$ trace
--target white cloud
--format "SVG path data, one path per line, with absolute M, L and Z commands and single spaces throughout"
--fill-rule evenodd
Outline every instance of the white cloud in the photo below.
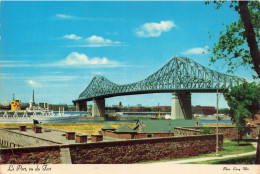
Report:
M 208 52 L 208 48 L 210 47 L 206 46 L 204 48 L 202 47 L 198 47 L 187 50 L 181 53 L 186 55 L 193 54 L 207 54 Z
M 140 37 L 156 37 L 160 36 L 162 32 L 166 32 L 171 30 L 175 25 L 173 21 L 160 21 L 160 23 L 153 23 L 155 22 L 150 23 L 146 23 L 136 30 L 136 34 Z
M 81 54 L 77 52 L 72 52 L 67 56 L 65 60 L 60 61 L 58 64 L 60 66 L 76 66 L 93 65 L 97 65 L 114 66 L 118 66 L 120 65 L 119 62 L 107 60 L 109 59 L 105 57 L 102 58 L 98 57 L 89 58 L 86 54 Z
M 99 75 L 103 75 L 105 73 L 101 72 L 92 72 L 92 74 Z
M 75 40 L 79 40 L 83 38 L 74 34 L 69 34 L 71 35 L 66 34 L 68 35 L 64 35 L 63 38 L 68 39 Z
M 120 42 L 118 41 L 113 42 L 113 41 L 109 39 L 105 39 L 102 37 L 94 35 L 91 36 L 85 39 L 86 40 L 88 44 L 86 45 L 81 45 L 81 47 L 94 47 L 109 46 L 119 46 L 120 44 Z
M 40 87 L 42 85 L 32 80 L 26 80 L 27 83 L 33 87 Z
M 92 35 L 92 36 L 87 38 L 86 41 L 88 41 L 90 43 L 95 43 L 93 44 L 98 43 L 112 43 L 112 41 L 108 39 L 104 39 L 103 37 L 95 36 L 97 35 Z
M 33 67 L 33 65 L 31 64 L 25 63 L 23 63 L 27 61 L 0 61 L 0 67 L 4 68 L 5 67 Z
M 56 14 L 56 17 L 62 19 L 73 19 L 74 17 L 69 15 L 61 14 Z
M 31 85 L 35 85 L 36 83 L 32 80 L 28 80 L 27 83 Z
M 85 67 L 87 66 L 92 68 L 111 67 L 117 67 L 128 66 L 115 61 L 110 60 L 106 57 L 101 57 L 103 58 L 98 57 L 94 57 L 90 58 L 85 54 L 81 54 L 77 52 L 71 52 L 65 59 L 55 62 L 45 63 L 41 63 L 29 62 L 26 64 L 16 61 L 1 61 L 0 63 L 0 67 L 2 68 L 15 67 L 29 67 L 27 68 L 34 67 L 32 68 L 41 67 Z M 33 84 L 33 82 L 30 82 L 30 84 Z M 40 79 L 38 78 L 37 80 L 39 81 Z M 64 81 L 66 78 L 63 79 Z M 61 79 L 59 79 L 59 80 L 63 80 Z

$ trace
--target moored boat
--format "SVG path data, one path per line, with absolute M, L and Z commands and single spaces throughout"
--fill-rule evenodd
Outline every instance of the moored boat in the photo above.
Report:
M 31 113 L 26 111 L 17 111 L 13 112 L 9 111 L 1 111 L 0 114 L 0 123 L 33 123 L 33 119 L 40 121 L 38 122 L 47 123 L 69 123 L 76 122 L 80 116 L 79 114 L 68 114 L 60 113 L 56 114 L 52 111 L 45 110 L 45 111 Z
M 11 110 L 9 111 L 0 111 L 0 123 L 33 123 L 33 119 L 43 123 L 69 123 L 76 122 L 80 116 L 80 114 L 66 114 L 63 107 L 63 112 L 62 113 L 59 109 L 59 113 L 55 113 L 47 108 L 41 108 L 40 106 L 36 106 L 34 100 L 34 90 L 32 100 L 30 103 L 30 107 L 26 108 L 26 110 L 21 110 L 20 105 L 20 100 L 13 100 L 11 103 Z

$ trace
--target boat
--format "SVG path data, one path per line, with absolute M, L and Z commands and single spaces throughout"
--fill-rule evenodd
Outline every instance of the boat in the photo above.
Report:
M 9 111 L 0 111 L 0 123 L 33 123 L 33 120 L 36 120 L 42 123 L 71 123 L 76 122 L 81 115 L 79 114 L 66 114 L 63 107 L 63 112 L 62 113 L 59 107 L 59 113 L 54 113 L 54 111 L 50 110 L 46 107 L 42 108 L 40 106 L 36 106 L 34 100 L 34 90 L 33 93 L 33 97 L 29 107 L 25 110 L 21 110 L 20 104 L 20 100 L 12 100 L 11 103 L 11 110 Z
M 59 113 L 57 114 L 52 111 L 47 110 L 46 110 L 39 111 L 35 111 L 32 113 L 31 113 L 27 111 L 13 111 L 15 112 L 9 111 L 0 111 L 0 123 L 33 123 L 33 120 L 38 120 L 39 122 L 46 123 L 72 123 L 77 121 L 80 116 L 79 114 L 71 114 Z

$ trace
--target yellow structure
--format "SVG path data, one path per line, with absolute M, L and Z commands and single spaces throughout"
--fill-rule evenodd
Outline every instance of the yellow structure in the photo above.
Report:
M 20 100 L 12 100 L 11 103 L 11 110 L 21 110 Z

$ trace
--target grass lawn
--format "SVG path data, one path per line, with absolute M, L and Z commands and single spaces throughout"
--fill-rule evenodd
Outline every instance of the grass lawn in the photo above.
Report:
M 255 154 L 253 155 L 249 155 L 241 157 L 236 157 L 223 159 L 219 159 L 204 161 L 196 162 L 184 163 L 187 164 L 255 164 L 255 160 L 256 156 Z
M 72 131 L 84 133 L 93 134 L 97 134 L 99 129 L 100 131 L 101 129 L 101 128 L 107 125 L 109 125 L 117 129 L 118 128 L 126 124 L 131 127 L 135 125 L 135 123 L 120 123 L 113 122 L 109 123 L 78 123 L 74 124 L 68 123 L 56 123 L 44 124 L 43 126 L 45 127 L 59 129 Z
M 30 127 L 34 124 L 30 123 L 0 123 L 0 127 L 3 128 L 17 128 L 18 129 L 20 125 L 24 125 L 28 127 Z
M 249 141 L 245 140 L 241 141 L 239 147 L 236 140 L 232 139 L 224 139 L 224 144 L 223 148 L 224 147 L 223 151 L 220 151 L 220 154 L 223 155 L 228 155 L 237 154 L 241 153 L 250 152 L 254 150 L 255 150 L 255 149 Z
M 43 128 L 45 127 L 50 128 L 59 129 L 67 131 L 72 131 L 84 133 L 91 134 L 97 134 L 99 129 L 100 131 L 101 129 L 101 128 L 107 125 L 109 125 L 117 129 L 125 124 L 126 124 L 131 127 L 135 125 L 136 124 L 135 122 L 131 123 L 118 123 L 114 122 L 108 123 L 100 122 L 102 123 L 53 123 L 43 124 Z M 18 130 L 19 125 L 24 125 L 28 127 L 30 127 L 34 124 L 30 123 L 19 123 L 3 124 L 4 123 L 0 124 L 0 127 L 5 128 L 17 128 Z
M 222 127 L 235 127 L 235 124 L 229 123 L 219 123 L 219 125 L 217 126 Z M 218 125 L 215 123 L 203 123 L 203 126 L 206 127 L 215 127 Z
M 250 152 L 256 149 L 251 145 L 251 143 L 245 140 L 243 140 L 240 142 L 240 146 L 238 146 L 237 141 L 232 140 L 234 139 L 229 139 L 225 138 L 223 144 L 223 150 L 220 151 L 220 156 L 227 155 L 237 154 L 242 153 Z M 213 152 L 208 154 L 203 154 L 186 158 L 180 158 L 168 159 L 156 161 L 153 161 L 141 162 L 144 163 L 163 162 L 169 161 L 173 161 L 189 159 L 201 158 L 210 157 L 215 157 L 217 153 Z

